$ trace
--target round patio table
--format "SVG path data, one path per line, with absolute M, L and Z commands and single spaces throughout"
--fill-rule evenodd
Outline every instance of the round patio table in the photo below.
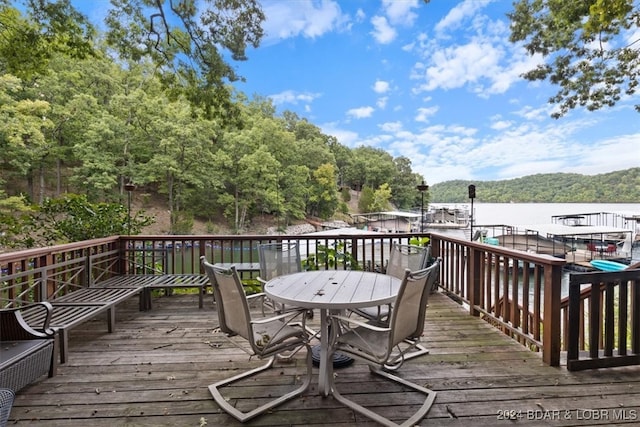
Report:
M 277 302 L 307 309 L 320 309 L 319 394 L 326 396 L 330 394 L 327 368 L 329 348 L 328 337 L 329 327 L 327 317 L 328 311 L 339 313 L 349 309 L 368 307 L 391 303 L 395 300 L 401 284 L 400 280 L 392 276 L 378 273 L 352 270 L 324 270 L 302 272 L 279 276 L 267 282 L 263 288 L 266 295 Z

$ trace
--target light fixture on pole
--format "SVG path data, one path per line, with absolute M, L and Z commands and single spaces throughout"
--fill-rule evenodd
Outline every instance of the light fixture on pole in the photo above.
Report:
M 473 215 L 474 212 L 473 203 L 476 196 L 476 190 L 475 185 L 472 184 L 468 186 L 468 195 L 471 200 L 471 204 L 470 223 L 470 230 L 471 240 L 473 241 L 474 236 L 473 233 L 473 224 L 474 220 Z
M 425 184 L 424 180 L 422 180 L 421 184 L 417 185 L 417 189 L 421 194 L 421 211 L 420 232 L 424 232 L 424 192 L 428 190 L 429 186 Z
M 131 235 L 131 220 L 132 222 L 131 213 L 132 191 L 134 191 L 136 187 L 133 183 L 129 181 L 124 185 L 124 189 L 128 192 L 128 213 L 127 211 L 128 216 L 127 229 L 128 235 Z

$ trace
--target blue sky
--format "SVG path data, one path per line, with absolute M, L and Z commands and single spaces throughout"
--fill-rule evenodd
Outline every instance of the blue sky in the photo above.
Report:
M 413 170 L 423 175 L 429 184 L 455 179 L 476 180 L 503 180 L 539 173 L 570 172 L 592 175 L 640 166 L 640 114 L 633 110 L 633 103 L 640 103 L 637 95 L 612 108 L 597 111 L 575 110 L 558 120 L 549 117 L 555 107 L 546 102 L 557 90 L 545 83 L 529 83 L 519 76 L 540 62 L 540 58 L 529 57 L 522 48 L 509 42 L 509 23 L 506 15 L 511 9 L 511 0 L 431 0 L 427 5 L 421 0 L 263 0 L 262 4 L 267 18 L 264 24 L 266 35 L 260 47 L 248 51 L 248 61 L 232 64 L 247 81 L 234 85 L 248 96 L 258 95 L 271 98 L 278 111 L 291 110 L 321 128 L 324 133 L 336 136 L 341 143 L 352 148 L 363 145 L 384 149 L 394 157 L 403 156 L 411 159 Z M 106 1 L 74 0 L 90 18 L 97 22 L 108 5 Z

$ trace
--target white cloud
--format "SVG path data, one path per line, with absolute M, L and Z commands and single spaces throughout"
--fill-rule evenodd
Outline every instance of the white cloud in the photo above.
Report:
M 361 107 L 348 110 L 346 114 L 350 117 L 358 119 L 371 117 L 374 111 L 374 108 L 369 106 L 365 106 L 367 107 Z
M 523 81 L 521 74 L 536 67 L 543 59 L 538 56 L 529 56 L 522 46 L 508 43 L 509 29 L 503 22 L 491 21 L 486 16 L 475 16 L 472 25 L 466 26 L 466 31 L 470 33 L 465 44 L 442 44 L 446 39 L 439 40 L 422 37 L 416 40 L 416 50 L 422 57 L 416 62 L 411 71 L 410 78 L 421 82 L 413 89 L 414 93 L 442 89 L 446 90 L 466 87 L 471 91 L 481 97 L 486 98 L 492 95 L 505 93 L 517 82 Z
M 505 120 L 499 120 L 494 122 L 493 122 L 490 127 L 495 130 L 499 130 L 498 131 L 506 129 L 510 127 L 512 123 L 512 122 Z
M 493 0 L 466 0 L 453 7 L 445 17 L 436 24 L 435 28 L 436 32 L 442 32 L 446 30 L 455 29 L 462 25 L 462 22 L 468 17 L 474 16 L 478 11 L 488 5 Z
M 381 94 L 388 92 L 390 88 L 390 86 L 388 82 L 380 80 L 376 80 L 375 84 L 374 82 L 373 88 L 374 92 Z
M 383 0 L 382 5 L 389 20 L 392 25 L 412 26 L 418 15 L 411 10 L 418 7 L 418 0 L 404 0 L 400 1 L 396 0 Z
M 543 106 L 535 108 L 531 106 L 525 106 L 518 110 L 513 113 L 518 116 L 530 121 L 539 121 L 547 119 L 549 117 L 552 107 L 548 105 L 543 105 Z
M 389 132 L 394 133 L 399 132 L 402 128 L 402 124 L 398 121 L 394 122 L 389 122 L 379 125 L 380 129 L 385 132 Z
M 302 36 L 306 38 L 314 38 L 319 37 L 329 32 L 347 27 L 350 20 L 349 16 L 343 14 L 337 1 L 325 0 L 321 2 L 310 0 L 287 1 L 265 0 L 262 4 L 266 19 L 263 25 L 265 32 L 264 44 L 268 44 L 292 37 Z
M 390 26 L 386 18 L 382 16 L 374 16 L 371 20 L 374 30 L 370 33 L 378 43 L 383 44 L 388 44 L 392 42 L 397 36 L 397 32 L 394 28 Z
M 610 138 L 589 147 L 576 135 L 596 123 L 591 119 L 583 120 L 545 122 L 544 127 L 530 122 L 517 123 L 503 120 L 497 115 L 491 118 L 494 128 L 501 128 L 500 132 L 492 136 L 481 135 L 476 128 L 458 125 L 433 125 L 416 132 L 404 129 L 396 122 L 385 123 L 381 130 L 393 133 L 393 140 L 386 148 L 394 156 L 408 156 L 412 161 L 414 170 L 424 176 L 430 184 L 455 179 L 476 179 L 485 175 L 487 169 L 491 169 L 496 179 L 510 179 L 538 173 L 569 172 L 592 174 L 637 167 L 639 157 L 631 155 L 621 157 L 618 153 L 637 153 L 640 145 L 640 133 Z
M 386 97 L 381 97 L 377 99 L 376 104 L 377 108 L 383 110 L 381 109 L 385 109 L 386 106 L 388 101 L 388 97 L 384 96 Z
M 436 114 L 439 109 L 439 107 L 435 106 L 434 107 L 424 108 L 418 108 L 416 116 L 414 120 L 418 122 L 424 122 L 424 123 L 428 122 L 428 118 Z
M 500 69 L 498 65 L 499 61 L 503 56 L 503 52 L 498 48 L 488 43 L 477 42 L 464 45 L 451 47 L 432 52 L 431 65 L 424 70 L 425 83 L 419 86 L 422 91 L 429 91 L 437 89 L 449 89 L 461 87 L 468 83 L 476 83 L 482 78 L 493 79 Z M 419 69 L 424 65 L 420 64 Z
M 320 94 L 317 94 L 305 92 L 297 92 L 292 90 L 288 90 L 277 94 L 270 95 L 269 97 L 275 105 L 288 104 L 292 104 L 296 105 L 300 102 L 304 103 L 308 103 L 312 102 L 320 96 Z
M 621 135 L 615 136 L 601 140 L 584 152 L 580 161 L 566 165 L 566 171 L 571 172 L 592 175 L 595 173 L 604 173 L 638 167 L 640 160 L 640 133 L 635 134 Z M 621 153 L 626 153 L 626 155 L 621 155 Z

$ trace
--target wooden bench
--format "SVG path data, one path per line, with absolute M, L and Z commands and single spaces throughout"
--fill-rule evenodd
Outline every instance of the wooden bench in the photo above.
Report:
M 59 342 L 60 352 L 60 363 L 66 363 L 68 356 L 68 343 L 69 331 L 74 328 L 81 325 L 101 313 L 106 312 L 110 307 L 110 303 L 96 303 L 92 304 L 80 303 L 52 303 L 53 313 L 51 317 L 50 327 L 56 331 L 60 338 Z M 29 310 L 24 312 L 23 316 L 29 325 L 33 325 L 42 321 L 42 315 L 37 311 L 33 310 Z M 109 332 L 112 332 L 112 324 L 108 322 L 109 326 Z
M 162 274 L 156 276 L 156 280 L 153 281 L 145 287 L 146 294 L 145 296 L 148 309 L 151 309 L 151 295 L 150 291 L 154 289 L 195 288 L 198 290 L 199 302 L 199 307 L 201 310 L 204 306 L 204 296 L 206 288 L 209 284 L 209 280 L 207 276 L 203 274 Z M 167 296 L 170 292 L 166 292 Z
M 199 308 L 204 308 L 203 297 L 206 287 L 209 283 L 207 276 L 199 274 L 133 274 L 131 275 L 121 275 L 113 276 L 103 281 L 93 284 L 89 289 L 111 288 L 112 289 L 134 289 L 140 291 L 140 310 L 145 311 L 152 309 L 151 291 L 155 289 L 194 288 L 198 289 L 199 297 Z
M 139 304 L 141 312 L 151 309 L 150 293 L 146 287 L 158 279 L 159 275 L 153 274 L 145 274 L 143 275 L 119 275 L 113 276 L 103 281 L 96 282 L 89 287 L 89 289 L 126 289 L 140 293 L 139 294 Z
M 53 307 L 48 303 L 42 302 L 19 308 L 4 309 L 0 310 L 0 388 L 6 388 L 11 390 L 15 393 L 45 375 L 52 377 L 56 375 L 55 346 L 56 348 L 55 331 L 49 328 L 49 322 L 52 316 Z M 22 316 L 24 312 L 33 310 L 42 313 L 42 321 L 36 329 L 29 326 Z
M 50 327 L 58 332 L 60 338 L 59 343 L 60 363 L 65 363 L 68 359 L 68 352 L 69 332 L 89 320 L 101 314 L 106 313 L 108 333 L 112 333 L 115 329 L 115 319 L 116 305 L 141 292 L 141 289 L 127 288 L 118 289 L 100 288 L 81 288 L 50 301 L 53 311 L 50 321 Z M 31 325 L 36 324 L 42 321 L 42 313 L 34 310 L 29 310 L 23 314 L 26 321 Z

